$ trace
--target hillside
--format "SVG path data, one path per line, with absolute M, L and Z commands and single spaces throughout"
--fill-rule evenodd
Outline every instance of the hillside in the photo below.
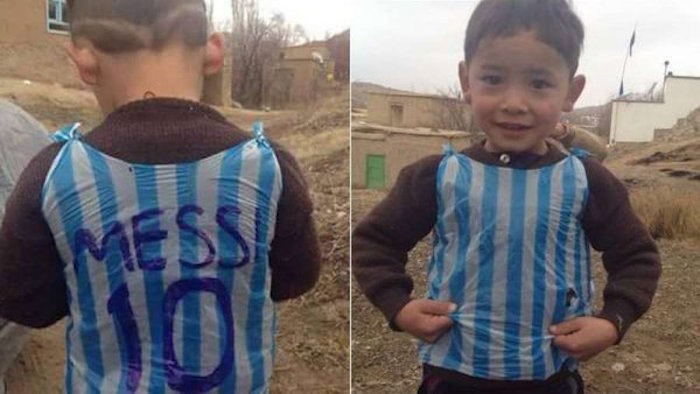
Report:
M 370 92 L 378 92 L 382 93 L 386 92 L 405 93 L 410 93 L 403 90 L 395 89 L 383 86 L 375 83 L 363 82 L 358 81 L 356 82 L 352 82 L 351 86 L 352 96 L 352 109 L 359 108 L 363 109 L 367 107 L 367 94 Z

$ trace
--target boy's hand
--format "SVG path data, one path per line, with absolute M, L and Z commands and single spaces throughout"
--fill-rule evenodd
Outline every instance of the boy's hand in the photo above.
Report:
M 596 355 L 614 344 L 618 338 L 618 332 L 615 326 L 607 320 L 600 318 L 590 317 L 580 317 L 565 321 L 557 325 L 550 326 L 549 330 L 551 334 L 555 335 L 554 344 L 580 361 L 585 361 Z
M 436 341 L 443 334 L 450 329 L 453 324 L 452 319 L 447 316 L 450 313 L 455 311 L 457 307 L 456 303 L 437 301 L 426 299 L 417 299 L 409 302 L 398 312 L 394 318 L 394 322 L 397 327 L 410 334 L 431 343 Z

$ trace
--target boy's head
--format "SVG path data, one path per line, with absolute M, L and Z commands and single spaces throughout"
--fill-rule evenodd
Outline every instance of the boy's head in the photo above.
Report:
M 545 139 L 554 129 L 562 111 L 571 111 L 585 84 L 584 76 L 575 76 L 584 36 L 582 23 L 573 12 L 566 0 L 482 0 L 476 8 L 468 24 L 464 46 L 465 59 L 460 64 L 460 79 L 466 101 L 471 104 L 476 122 L 487 135 L 487 148 L 494 151 L 529 152 L 543 153 L 546 149 Z
M 82 80 L 93 87 L 103 109 L 113 109 L 116 102 L 125 100 L 113 96 L 126 95 L 130 93 L 118 93 L 121 89 L 136 85 L 157 95 L 177 95 L 177 88 L 197 89 L 204 76 L 218 71 L 222 67 L 223 43 L 220 35 L 210 35 L 204 0 L 67 0 L 71 35 L 68 51 L 76 65 Z
M 206 45 L 208 26 L 204 0 L 68 0 L 72 40 L 86 39 L 100 51 L 111 54 L 125 53 L 140 50 L 158 50 L 171 43 L 176 41 L 190 48 L 196 48 Z

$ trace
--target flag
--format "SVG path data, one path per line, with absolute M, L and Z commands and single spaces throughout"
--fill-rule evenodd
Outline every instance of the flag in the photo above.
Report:
M 622 96 L 624 92 L 623 86 L 623 82 L 622 80 L 620 85 L 619 92 L 619 96 Z
M 633 33 L 630 40 L 629 49 L 629 56 L 632 56 L 632 49 L 635 42 L 636 30 L 637 29 L 633 30 Z

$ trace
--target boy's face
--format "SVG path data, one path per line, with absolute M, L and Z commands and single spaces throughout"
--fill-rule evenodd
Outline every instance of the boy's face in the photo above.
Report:
M 564 58 L 553 48 L 538 40 L 533 31 L 522 31 L 512 36 L 486 39 L 481 42 L 469 65 L 460 64 L 460 78 L 465 99 L 471 105 L 474 119 L 487 136 L 486 149 L 490 151 L 529 152 L 543 154 L 547 150 L 545 140 L 553 131 L 563 111 L 571 111 L 585 84 L 583 76 L 570 77 L 569 68 Z

